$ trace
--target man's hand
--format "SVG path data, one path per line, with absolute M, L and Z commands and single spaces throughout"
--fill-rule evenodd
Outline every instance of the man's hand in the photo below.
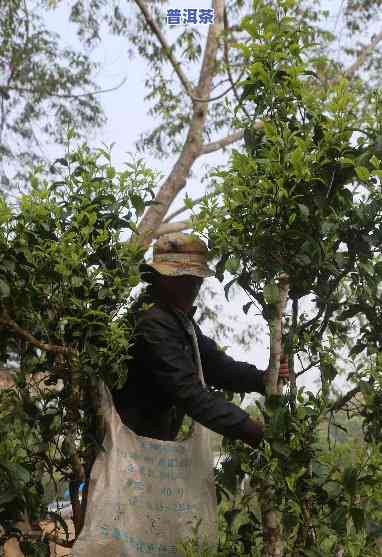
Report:
M 281 379 L 284 381 L 289 381 L 290 377 L 289 376 L 288 357 L 287 355 L 283 355 L 280 360 L 279 379 Z
M 284 382 L 288 382 L 290 378 L 289 375 L 288 357 L 287 355 L 283 355 L 280 360 L 280 363 L 279 374 L 278 378 Z M 269 368 L 268 368 L 265 373 L 269 375 Z
M 243 441 L 247 444 L 253 448 L 257 448 L 260 444 L 264 437 L 264 425 L 260 420 L 251 418 L 249 415 L 247 419 L 241 426 L 241 430 L 237 438 Z

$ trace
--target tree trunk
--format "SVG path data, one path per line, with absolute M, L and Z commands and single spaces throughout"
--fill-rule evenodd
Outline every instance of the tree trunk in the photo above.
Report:
M 288 297 L 289 281 L 287 275 L 281 275 L 279 282 L 279 300 L 274 306 L 274 312 L 272 320 L 269 322 L 270 340 L 270 353 L 269 370 L 266 381 L 266 397 L 279 394 L 282 389 L 282 384 L 279 380 L 279 376 L 280 360 L 283 353 L 282 338 L 282 319 Z M 281 515 L 275 507 L 274 500 L 274 490 L 271 482 L 264 480 L 260 487 L 260 496 L 259 498 L 262 518 L 264 550 L 263 555 L 266 557 L 281 557 L 283 554 L 283 547 L 281 521 Z

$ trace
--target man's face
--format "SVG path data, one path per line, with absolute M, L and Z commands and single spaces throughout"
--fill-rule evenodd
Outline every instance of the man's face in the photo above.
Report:
M 185 297 L 191 300 L 192 298 L 192 303 L 194 302 L 200 290 L 203 280 L 203 279 L 199 277 L 193 276 L 183 275 L 185 276 L 175 277 L 175 281 L 179 284 L 176 286 L 179 291 L 184 293 Z
M 202 278 L 194 276 L 185 275 L 176 277 L 161 276 L 159 282 L 160 289 L 166 292 L 166 297 L 175 305 L 186 311 L 190 310 L 200 290 L 203 280 Z

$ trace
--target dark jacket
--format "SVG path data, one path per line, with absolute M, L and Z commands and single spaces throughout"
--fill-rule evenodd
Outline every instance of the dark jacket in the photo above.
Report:
M 219 393 L 213 392 L 203 386 L 199 379 L 193 352 L 192 338 L 186 327 L 190 319 L 194 325 L 197 337 L 206 385 L 235 392 L 258 392 L 264 395 L 263 373 L 254 366 L 244 362 L 236 361 L 220 350 L 212 339 L 204 335 L 191 317 L 174 308 L 156 302 L 151 307 L 140 314 L 136 326 L 136 338 L 129 367 L 127 382 L 122 389 L 113 392 L 114 402 L 123 422 L 139 435 L 166 440 L 174 440 L 179 430 L 185 414 L 213 431 L 231 438 L 239 438 L 249 414 L 236 405 L 225 400 Z

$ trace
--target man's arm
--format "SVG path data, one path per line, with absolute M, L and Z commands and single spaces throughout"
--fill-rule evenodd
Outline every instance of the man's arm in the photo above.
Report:
M 163 312 L 158 314 L 151 312 L 151 317 L 142 319 L 136 328 L 137 338 L 137 347 L 145 360 L 146 366 L 150 366 L 155 382 L 160 390 L 169 400 L 192 418 L 206 427 L 220 434 L 235 439 L 241 439 L 252 444 L 262 438 L 262 424 L 251 420 L 247 412 L 206 389 L 199 379 L 197 371 L 188 342 L 185 344 L 183 335 L 175 318 Z
M 258 370 L 255 366 L 245 362 L 237 361 L 232 358 L 219 349 L 215 341 L 202 333 L 200 328 L 196 325 L 197 336 L 206 383 L 209 385 L 235 392 L 257 392 L 264 395 L 265 393 L 264 377 L 265 371 Z

